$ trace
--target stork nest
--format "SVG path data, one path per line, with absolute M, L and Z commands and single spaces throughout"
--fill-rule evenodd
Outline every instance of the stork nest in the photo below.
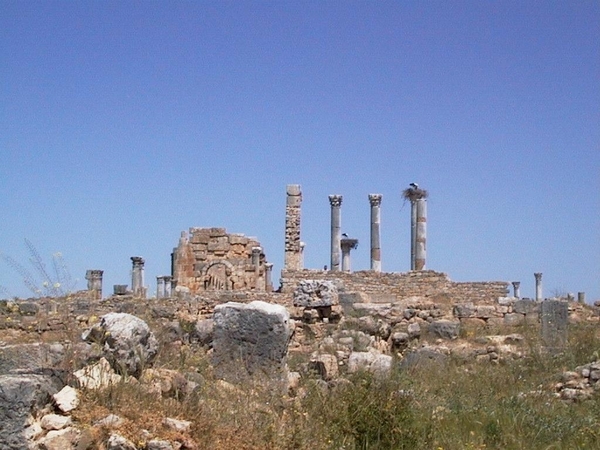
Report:
M 402 195 L 404 199 L 410 201 L 410 202 L 414 202 L 421 199 L 426 199 L 428 196 L 428 191 L 424 189 L 411 187 L 404 190 L 403 189 Z

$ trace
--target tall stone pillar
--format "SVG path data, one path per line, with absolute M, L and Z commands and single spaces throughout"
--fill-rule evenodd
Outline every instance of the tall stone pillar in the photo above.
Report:
M 172 283 L 173 277 L 171 276 L 164 276 L 164 297 L 169 299 L 172 295 Z
M 133 266 L 132 269 L 132 290 L 135 297 L 145 298 L 146 294 L 144 286 L 144 266 L 145 262 L 143 258 L 135 256 L 131 258 Z
M 302 199 L 301 186 L 297 184 L 291 184 L 286 186 L 286 212 L 285 235 L 285 249 L 284 270 L 301 270 L 300 228 L 301 222 L 301 205 Z
M 416 270 L 416 238 L 417 232 L 416 234 L 417 226 L 417 207 L 416 200 L 411 200 L 411 270 Z
M 90 292 L 92 299 L 102 299 L 102 288 L 103 274 L 103 270 L 86 270 L 86 276 L 88 291 Z
M 340 271 L 341 249 L 340 245 L 341 243 L 341 213 L 342 195 L 329 195 L 329 200 L 331 208 L 331 258 L 330 271 Z
M 424 270 L 426 267 L 426 245 L 427 223 L 427 202 L 426 198 L 421 198 L 416 201 L 416 212 L 417 216 L 416 218 L 415 261 L 415 270 Z
M 578 302 L 584 304 L 585 304 L 585 292 L 578 292 Z
M 271 263 L 266 263 L 265 266 L 265 291 L 267 292 L 271 292 L 273 291 L 272 280 L 271 282 L 272 276 L 272 272 L 273 264 Z
M 349 272 L 351 271 L 351 261 L 350 254 L 351 250 L 357 248 L 358 240 L 349 238 L 344 238 L 340 240 L 340 245 L 342 253 L 342 271 Z
M 542 301 L 543 298 L 542 293 L 542 273 L 534 273 L 536 287 L 535 285 L 535 297 L 536 301 Z
M 370 267 L 372 271 L 381 272 L 381 260 L 380 237 L 380 207 L 382 198 L 382 194 L 370 194 L 368 196 L 371 208 L 370 222 L 370 242 L 371 246 L 370 253 Z
M 165 277 L 163 276 L 157 276 L 157 288 L 156 299 L 160 299 L 165 297 Z
M 518 281 L 513 281 L 512 283 L 514 291 L 514 295 L 512 295 L 516 298 L 520 298 L 520 282 Z
M 263 284 L 260 279 L 260 256 L 262 251 L 261 247 L 255 246 L 257 247 L 252 247 L 252 265 L 254 266 L 255 278 L 255 290 L 262 290 Z

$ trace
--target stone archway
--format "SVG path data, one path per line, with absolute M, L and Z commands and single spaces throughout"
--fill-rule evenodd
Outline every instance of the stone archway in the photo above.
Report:
M 202 278 L 203 282 L 203 288 L 205 291 L 220 290 L 231 290 L 233 287 L 231 279 L 234 267 L 231 263 L 225 260 L 212 262 L 203 269 L 203 274 Z

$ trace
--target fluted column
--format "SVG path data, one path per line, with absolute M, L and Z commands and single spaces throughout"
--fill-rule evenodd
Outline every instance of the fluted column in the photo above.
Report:
M 370 242 L 371 246 L 370 253 L 371 262 L 370 269 L 376 272 L 381 272 L 381 260 L 380 237 L 380 207 L 382 198 L 382 194 L 370 194 L 368 196 L 371 208 L 370 222 Z
M 341 255 L 341 249 L 340 245 L 341 237 L 341 213 L 342 195 L 329 195 L 329 200 L 331 208 L 331 260 L 330 271 L 340 271 Z

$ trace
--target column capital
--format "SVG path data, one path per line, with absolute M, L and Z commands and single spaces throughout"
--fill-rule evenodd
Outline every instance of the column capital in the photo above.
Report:
M 133 263 L 134 266 L 143 266 L 145 262 L 143 258 L 138 256 L 134 256 L 130 258 Z
M 333 207 L 337 207 L 341 206 L 342 202 L 342 195 L 329 195 L 329 201 L 331 206 Z
M 521 282 L 519 281 L 513 281 L 512 284 L 515 288 L 518 288 L 520 286 Z
M 252 253 L 255 254 L 260 254 L 262 251 L 262 247 L 258 246 L 254 246 L 256 247 L 252 247 Z
M 536 281 L 541 281 L 542 277 L 542 273 L 534 273 L 534 278 L 535 276 Z
M 371 206 L 380 206 L 381 204 L 382 198 L 382 194 L 370 194 L 368 195 L 369 201 Z

